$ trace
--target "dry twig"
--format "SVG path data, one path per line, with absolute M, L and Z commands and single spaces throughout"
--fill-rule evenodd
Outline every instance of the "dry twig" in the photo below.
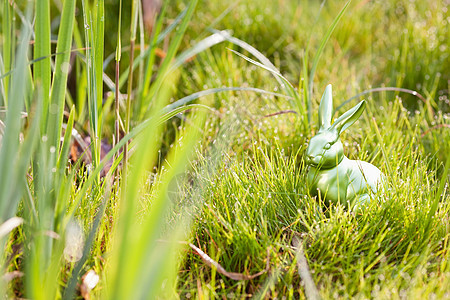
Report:
M 292 242 L 293 246 L 297 249 L 296 253 L 298 272 L 305 285 L 305 292 L 308 300 L 316 300 L 321 299 L 317 288 L 312 278 L 311 274 L 309 270 L 308 263 L 304 254 L 303 249 L 303 245 L 299 238 L 294 235 Z
M 201 258 L 205 263 L 207 265 L 210 267 L 215 267 L 219 273 L 231 279 L 236 280 L 251 280 L 265 273 L 269 270 L 270 256 L 270 250 L 268 247 L 267 251 L 267 255 L 266 268 L 263 270 L 259 272 L 252 275 L 246 275 L 241 273 L 229 272 L 224 269 L 219 263 L 215 261 L 205 253 L 199 248 L 194 245 L 190 243 L 189 244 L 189 245 Z

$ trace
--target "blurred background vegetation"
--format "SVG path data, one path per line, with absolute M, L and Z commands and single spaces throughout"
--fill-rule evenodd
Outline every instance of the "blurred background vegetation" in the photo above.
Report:
M 435 1 L 428 3 L 417 1 L 392 0 L 388 1 L 353 1 L 338 24 L 325 49 L 316 73 L 313 101 L 318 104 L 323 88 L 329 83 L 337 86 L 335 102 L 339 103 L 365 90 L 378 87 L 397 87 L 416 91 L 428 100 L 433 110 L 448 113 L 450 108 L 448 99 L 450 54 L 448 43 L 450 39 L 448 1 Z M 234 1 L 202 1 L 190 22 L 181 47 L 186 49 L 211 34 L 212 30 L 227 30 L 234 36 L 250 44 L 270 59 L 286 78 L 297 87 L 304 77 L 302 70 L 303 56 L 309 57 L 309 66 L 320 43 L 332 21 L 343 5 L 343 1 L 298 1 L 282 0 L 258 2 L 248 0 Z M 240 50 L 229 43 L 221 43 L 200 54 L 184 66 L 174 100 L 206 88 L 246 85 L 275 91 L 277 87 L 271 76 L 230 53 L 229 48 Z M 105 57 L 114 55 L 117 39 L 115 22 L 105 22 L 106 37 L 105 42 Z M 424 104 L 417 96 L 396 92 L 389 95 L 400 95 L 405 106 L 412 114 Z M 186 6 L 185 2 L 171 0 L 168 6 L 168 16 L 164 21 L 166 26 L 171 24 L 175 18 Z M 117 1 L 105 1 L 105 16 L 107 20 L 117 20 L 118 5 Z M 124 51 L 121 66 L 127 66 L 129 31 L 125 30 L 122 34 Z M 233 76 L 224 66 L 233 66 L 244 71 Z M 114 64 L 109 62 L 104 71 L 113 79 Z M 128 28 L 131 16 L 125 13 L 122 17 L 123 28 Z M 147 30 L 142 33 L 145 45 L 151 33 Z M 149 6 L 158 7 L 159 1 L 147 1 Z M 131 8 L 127 0 L 124 4 L 124 12 Z M 436 120 L 429 120 L 430 126 L 437 125 Z M 373 101 L 377 101 L 379 95 L 373 94 Z M 164 54 L 164 43 L 160 47 Z M 304 53 L 308 47 L 310 53 Z M 433 153 L 438 149 L 429 149 Z
M 434 1 L 430 3 L 415 1 L 353 1 L 338 25 L 325 51 L 323 60 L 317 74 L 317 82 L 323 87 L 332 78 L 333 83 L 350 94 L 370 87 L 385 86 L 401 87 L 417 91 L 427 97 L 434 98 L 435 94 L 444 98 L 448 90 L 449 73 L 447 69 L 450 64 L 448 41 L 450 37 L 448 5 L 447 1 Z M 343 5 L 343 1 L 294 1 L 282 0 L 258 2 L 248 0 L 234 1 L 207 1 L 200 4 L 187 31 L 184 41 L 186 47 L 205 37 L 211 29 L 228 30 L 236 37 L 245 41 L 260 51 L 272 61 L 291 82 L 296 83 L 301 75 L 301 63 L 307 44 L 311 44 L 308 56 L 315 52 L 329 25 Z M 185 6 L 183 2 L 171 0 L 169 7 L 169 17 L 165 21 L 169 24 Z M 117 19 L 118 4 L 113 1 L 105 1 L 106 18 Z M 105 56 L 115 51 L 116 35 L 112 34 L 105 42 Z M 218 56 L 228 45 L 219 45 L 211 50 L 214 56 Z M 105 24 L 106 32 L 113 32 L 117 30 L 114 23 Z M 412 110 L 417 99 L 405 95 Z M 124 29 L 130 24 L 129 16 L 123 15 Z M 317 95 L 321 94 L 322 89 L 318 88 Z M 123 37 L 127 41 L 126 31 Z M 128 4 L 124 4 L 124 11 Z
M 24 225 L 17 225 L 5 239 L 5 250 L 1 255 L 9 296 L 40 299 L 81 297 L 86 298 L 152 297 L 159 293 L 162 298 L 303 298 L 307 296 L 297 271 L 297 249 L 291 245 L 294 238 L 301 238 L 313 278 L 323 298 L 449 298 L 450 289 L 450 198 L 448 194 L 450 139 L 450 50 L 449 1 L 392 0 L 388 1 L 351 0 L 321 53 L 320 46 L 346 1 L 245 0 L 200 1 L 194 11 L 195 1 L 157 0 L 123 1 L 120 19 L 120 1 L 109 0 L 75 1 L 75 31 L 68 38 L 73 41 L 69 61 L 67 88 L 63 94 L 63 134 L 72 124 L 79 136 L 64 135 L 56 153 L 61 155 L 57 164 L 44 132 L 33 131 L 32 122 L 40 113 L 33 104 L 42 99 L 35 63 L 31 59 L 38 35 L 35 11 L 27 11 L 27 3 L 4 0 L 1 10 L 2 83 L 9 81 L 4 58 L 20 46 L 19 34 L 34 29 L 26 49 L 15 63 L 26 62 L 22 70 L 24 80 L 10 85 L 26 90 L 24 124 L 16 125 L 13 138 L 1 146 L 17 143 L 18 152 L 13 155 L 24 175 L 10 176 L 16 165 L 0 162 L 0 180 L 11 177 L 24 196 L 20 201 L 11 193 L 0 201 L 1 207 L 8 207 L 10 198 L 18 202 L 8 215 L 21 217 Z M 330 82 L 333 86 L 333 99 L 339 115 L 362 98 L 368 100 L 367 109 L 359 121 L 342 137 L 348 158 L 367 160 L 380 168 L 388 176 L 388 188 L 361 216 L 309 196 L 303 155 L 309 138 L 316 132 L 316 111 L 323 91 Z M 77 159 L 92 150 L 81 147 L 98 134 L 97 146 L 92 147 L 93 156 L 103 157 L 114 146 L 116 48 L 121 40 L 119 115 L 123 121 L 130 115 L 133 153 L 127 174 L 112 182 L 109 167 L 116 167 L 122 157 L 115 157 L 106 169 L 99 169 L 87 159 Z M 50 52 L 54 54 L 61 38 L 61 10 L 70 0 L 50 1 Z M 227 41 L 203 49 L 187 59 L 177 60 L 183 51 L 189 52 L 219 29 L 248 44 L 242 47 Z M 233 50 L 256 60 L 252 46 L 263 54 L 293 86 L 294 94 L 306 101 L 296 104 L 292 92 L 266 69 L 237 55 Z M 134 60 L 146 49 L 154 49 L 154 61 L 143 59 L 129 76 L 133 8 L 138 12 Z M 67 258 L 63 238 L 73 231 L 87 241 L 78 262 Z M 94 47 L 86 49 L 88 33 L 105 47 L 96 74 L 89 63 Z M 207 89 L 218 89 L 215 93 L 191 98 L 197 106 L 170 107 L 166 105 Z M 236 280 L 208 263 L 205 255 L 229 271 L 245 277 L 266 270 L 253 280 Z M 85 22 L 85 12 L 104 21 L 104 39 Z M 180 32 L 181 44 L 171 62 L 182 64 L 180 69 L 162 70 Z M 166 8 L 162 21 L 161 42 L 150 48 L 160 7 Z M 103 81 L 102 96 L 94 106 L 88 92 L 99 87 L 87 78 Z M 86 289 L 85 276 L 92 270 L 101 277 L 95 290 Z M 316 54 L 321 54 L 314 74 L 312 94 L 306 94 Z M 144 89 L 156 87 L 148 107 L 143 105 Z M 9 126 L 2 109 L 0 133 Z M 99 133 L 90 126 L 96 117 L 101 119 Z M 47 214 L 55 218 L 46 223 L 38 218 Z M 132 113 L 126 107 L 127 96 L 132 104 Z M 2 107 L 8 93 L 2 88 Z M 121 125 L 120 138 L 128 133 Z M 197 112 L 209 106 L 208 114 Z M 238 87 L 233 91 L 225 91 L 224 87 Z M 19 102 L 16 117 L 23 110 Z M 65 154 L 70 153 L 71 161 L 67 163 Z M 104 15 L 96 10 L 104 5 Z M 33 217 L 34 203 L 39 211 Z M 56 64 L 54 56 L 47 66 Z M 40 182 L 35 178 L 49 178 Z
M 407 88 L 418 92 L 426 97 L 440 100 L 433 104 L 438 108 L 448 110 L 445 100 L 448 93 L 450 56 L 448 46 L 450 35 L 448 27 L 449 18 L 447 1 L 435 1 L 428 3 L 417 1 L 391 0 L 393 1 L 353 1 L 338 25 L 325 50 L 317 76 L 318 87 L 315 96 L 319 97 L 322 89 L 330 80 L 349 96 L 371 87 L 387 86 Z M 308 56 L 314 53 L 331 22 L 343 5 L 342 1 L 296 1 L 282 0 L 258 2 L 248 0 L 234 1 L 202 1 L 193 17 L 184 39 L 184 48 L 188 47 L 210 34 L 211 30 L 228 30 L 236 37 L 245 41 L 260 51 L 273 62 L 290 81 L 295 84 L 301 76 L 301 63 L 307 44 L 311 43 Z M 105 58 L 114 53 L 117 41 L 117 22 L 107 22 L 105 24 Z M 198 58 L 196 62 L 188 63 L 185 69 L 187 82 L 183 80 L 185 87 L 178 92 L 187 94 L 197 90 L 195 76 L 189 76 L 190 72 L 195 72 L 195 63 L 207 63 Z M 186 6 L 184 2 L 171 0 L 168 9 L 168 16 L 164 21 L 168 26 Z M 119 5 L 117 1 L 105 0 L 105 20 L 118 20 Z M 122 60 L 123 66 L 127 66 L 129 31 L 123 30 L 122 35 L 124 51 Z M 210 50 L 212 57 L 217 57 L 232 45 L 217 45 Z M 417 97 L 402 95 L 411 111 L 417 108 Z M 53 28 L 53 35 L 56 41 L 58 18 L 58 5 L 54 5 L 52 11 L 56 17 L 52 20 Z M 130 14 L 124 13 L 122 17 L 123 29 L 130 28 Z M 81 3 L 78 1 L 77 18 L 79 30 L 83 30 L 82 25 Z M 226 74 L 214 74 L 210 80 L 225 83 Z M 113 79 L 114 65 L 109 62 L 104 71 Z M 123 12 L 131 10 L 131 2 L 127 1 L 123 2 Z M 147 44 L 151 34 L 147 30 L 142 33 Z M 147 0 L 150 4 L 160 2 L 155 0 Z

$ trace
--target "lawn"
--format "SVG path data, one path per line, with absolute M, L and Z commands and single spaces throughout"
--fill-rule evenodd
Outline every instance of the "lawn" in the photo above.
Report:
M 15 2 L 5 0 L 1 5 L 0 60 L 0 294 L 7 298 L 46 299 L 246 299 L 333 299 L 337 298 L 414 299 L 450 299 L 450 196 L 449 192 L 450 146 L 450 56 L 449 3 L 445 1 L 259 1 L 165 1 L 43 0 Z M 383 188 L 370 196 L 370 201 L 360 209 L 313 195 L 308 179 L 307 146 L 319 130 L 319 103 L 328 83 L 333 86 L 334 115 L 336 119 L 364 99 L 367 105 L 359 119 L 340 136 L 347 158 L 366 161 L 379 168 L 384 175 Z

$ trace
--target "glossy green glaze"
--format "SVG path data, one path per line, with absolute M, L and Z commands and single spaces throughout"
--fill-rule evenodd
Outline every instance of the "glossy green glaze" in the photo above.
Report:
M 344 203 L 350 206 L 362 206 L 370 200 L 369 189 L 375 192 L 382 187 L 381 182 L 383 175 L 379 169 L 371 164 L 363 161 L 348 159 L 344 154 L 343 146 L 339 137 L 341 133 L 355 122 L 360 116 L 364 110 L 366 101 L 362 101 L 341 116 L 331 125 L 333 111 L 332 90 L 331 85 L 328 85 L 322 97 L 319 109 L 319 131 L 310 141 L 306 153 L 306 157 L 307 163 L 310 167 L 307 175 L 308 184 L 312 195 L 320 195 L 322 198 L 334 203 Z

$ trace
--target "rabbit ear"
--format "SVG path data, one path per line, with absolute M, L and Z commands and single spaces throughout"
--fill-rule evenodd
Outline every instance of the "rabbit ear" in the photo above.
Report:
M 365 100 L 362 100 L 362 101 L 341 116 L 333 123 L 332 127 L 336 128 L 336 129 L 338 133 L 339 134 L 353 124 L 361 115 L 365 108 Z
M 319 123 L 320 129 L 328 129 L 331 125 L 332 116 L 333 112 L 332 88 L 331 84 L 330 83 L 326 88 L 321 100 L 319 108 Z

